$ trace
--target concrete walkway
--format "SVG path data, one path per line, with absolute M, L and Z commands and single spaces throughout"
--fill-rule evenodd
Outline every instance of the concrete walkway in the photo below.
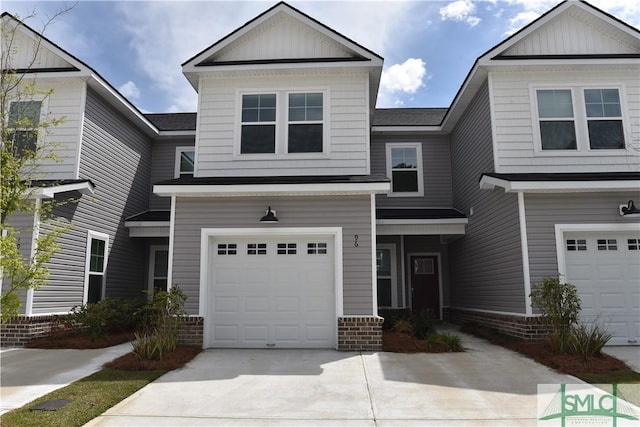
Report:
M 0 414 L 21 407 L 35 399 L 78 380 L 99 370 L 103 364 L 131 351 L 131 343 L 127 343 L 103 349 L 83 350 L 51 350 L 16 348 L 4 349 L 0 351 Z
M 624 362 L 631 368 L 636 372 L 640 372 L 640 346 L 604 346 L 603 352 L 612 356 Z
M 358 353 L 323 350 L 206 350 L 183 369 L 169 373 L 147 386 L 86 425 L 93 426 L 387 426 L 535 426 L 537 417 L 537 384 L 580 383 L 576 378 L 559 374 L 515 353 L 460 333 L 469 351 L 462 353 L 432 354 Z

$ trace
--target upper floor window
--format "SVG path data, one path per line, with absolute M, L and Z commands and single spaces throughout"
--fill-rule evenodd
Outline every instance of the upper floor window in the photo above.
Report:
M 387 168 L 387 175 L 391 180 L 391 192 L 389 196 L 423 196 L 423 178 L 421 143 L 388 143 L 386 146 Z
M 235 151 L 241 155 L 248 154 L 270 154 L 281 155 L 292 154 L 325 153 L 326 130 L 324 121 L 326 116 L 325 95 L 323 91 L 296 92 L 286 91 L 276 91 L 275 93 L 253 94 L 241 94 L 240 99 L 241 106 L 239 150 Z
M 38 127 L 40 123 L 40 118 L 42 106 L 42 101 L 31 100 L 29 101 L 15 101 L 10 104 L 8 120 L 8 126 L 10 130 L 9 139 L 13 144 L 13 152 L 17 155 L 22 155 L 27 151 L 35 152 L 37 148 L 38 132 Z
M 290 93 L 288 97 L 288 153 L 318 153 L 323 151 L 323 93 Z
M 176 158 L 174 178 L 178 178 L 192 176 L 194 175 L 195 156 L 195 152 L 193 147 L 176 147 Z
M 241 145 L 240 150 L 241 154 L 259 153 L 275 153 L 276 129 L 276 94 L 252 94 L 242 96 L 242 106 Z
M 540 147 L 543 151 L 558 150 L 569 150 L 584 151 L 606 149 L 625 149 L 622 116 L 622 110 L 618 88 L 570 88 L 568 89 L 536 89 L 537 110 Z

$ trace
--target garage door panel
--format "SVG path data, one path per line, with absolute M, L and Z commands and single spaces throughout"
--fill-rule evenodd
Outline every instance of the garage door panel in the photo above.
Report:
M 268 338 L 268 328 L 262 324 L 254 325 L 248 324 L 250 325 L 244 325 L 243 329 L 244 335 L 244 340 L 248 342 L 261 342 L 259 343 L 267 342 Z
M 275 297 L 275 311 L 279 313 L 296 313 L 300 312 L 300 299 L 297 297 Z
M 564 232 L 564 240 L 566 281 L 575 285 L 582 303 L 581 320 L 587 323 L 598 322 L 604 325 L 613 336 L 609 344 L 614 345 L 639 344 L 640 336 L 640 252 L 635 244 L 627 244 L 631 240 L 635 241 L 637 232 L 620 231 L 598 232 Z
M 216 312 L 225 313 L 237 313 L 239 309 L 239 297 L 218 297 L 214 299 L 214 306 Z
M 249 296 L 244 298 L 244 312 L 249 313 L 265 313 L 269 311 L 269 296 Z

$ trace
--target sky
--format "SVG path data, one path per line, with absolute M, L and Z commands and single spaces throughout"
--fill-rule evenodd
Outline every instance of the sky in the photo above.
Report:
M 181 64 L 277 3 L 277 1 L 99 1 L 80 0 L 76 2 L 4 0 L 0 3 L 2 10 L 23 17 L 34 15 L 25 22 L 39 32 L 45 23 L 60 10 L 71 7 L 69 11 L 56 16 L 43 32 L 46 37 L 93 68 L 143 112 L 196 112 L 197 94 L 182 74 Z M 477 57 L 557 4 L 557 0 L 352 1 L 290 1 L 289 4 L 385 58 L 377 104 L 377 108 L 410 107 L 448 107 Z M 591 4 L 640 29 L 640 0 L 592 0 Z

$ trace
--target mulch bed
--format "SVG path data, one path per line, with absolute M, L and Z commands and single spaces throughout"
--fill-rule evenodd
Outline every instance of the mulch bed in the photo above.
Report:
M 28 348 L 51 349 L 91 349 L 104 348 L 132 341 L 134 338 L 133 332 L 121 332 L 110 334 L 102 338 L 92 341 L 87 333 L 76 333 L 60 335 L 56 334 L 30 342 L 24 346 Z
M 440 342 L 430 343 L 425 340 L 417 338 L 409 334 L 392 331 L 382 331 L 382 343 L 383 351 L 399 353 L 437 353 L 448 352 L 448 345 Z
M 613 373 L 630 369 L 625 363 L 615 358 L 605 354 L 595 357 L 590 358 L 585 362 L 580 355 L 554 354 L 547 340 L 521 340 L 500 334 L 493 330 L 476 325 L 463 325 L 461 331 L 487 340 L 492 343 L 512 350 L 522 354 L 559 372 L 571 375 L 578 376 L 585 374 L 592 374 Z
M 103 366 L 106 368 L 131 371 L 150 370 L 172 370 L 181 368 L 203 350 L 200 346 L 190 345 L 178 345 L 174 351 L 165 355 L 162 360 L 139 360 L 135 354 L 131 353 L 126 354 L 107 363 Z

